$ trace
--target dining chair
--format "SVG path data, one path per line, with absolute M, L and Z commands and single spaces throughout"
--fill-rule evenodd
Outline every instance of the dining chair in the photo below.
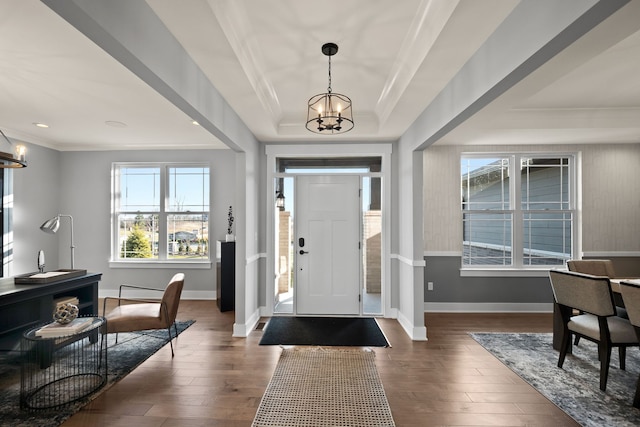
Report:
M 116 333 L 116 343 L 119 332 L 129 332 L 160 329 L 167 329 L 169 336 L 169 341 L 173 358 L 174 354 L 172 341 L 178 334 L 175 322 L 185 278 L 184 273 L 176 273 L 165 288 L 161 289 L 124 284 L 119 287 L 119 297 L 104 297 L 103 312 L 107 322 L 107 333 Z M 124 298 L 123 289 L 132 289 L 162 292 L 162 298 L 158 300 L 151 300 L 135 298 Z M 112 300 L 117 300 L 117 306 L 108 313 L 106 313 L 107 302 Z M 171 325 L 175 330 L 175 336 L 171 336 Z
M 571 260 L 567 261 L 567 266 L 570 271 L 575 271 L 581 273 L 597 276 L 604 276 L 612 279 L 617 277 L 612 260 L 608 259 L 588 259 L 586 260 Z M 616 314 L 621 317 L 628 318 L 626 311 L 623 307 L 616 306 Z M 580 337 L 576 335 L 574 345 L 578 345 Z
M 639 342 L 634 328 L 628 320 L 616 316 L 614 301 L 608 277 L 588 275 L 576 272 L 560 270 L 550 270 L 549 274 L 555 301 L 558 304 L 563 326 L 562 341 L 558 363 L 558 367 L 562 368 L 570 346 L 571 335 L 577 336 L 596 343 L 598 347 L 598 356 L 600 363 L 600 389 L 605 391 L 607 381 L 612 348 L 618 346 L 620 369 L 625 370 L 626 348 L 630 346 L 638 346 Z M 578 310 L 583 314 L 573 315 L 573 310 Z
M 611 279 L 616 277 L 614 266 L 612 261 L 608 259 L 589 259 L 585 260 L 571 260 L 567 261 L 568 270 L 596 276 L 605 276 Z
M 620 286 L 621 293 L 629 316 L 630 323 L 634 326 L 637 338 L 640 340 L 640 282 L 636 281 L 633 283 L 629 281 L 621 281 Z M 633 402 L 633 406 L 640 409 L 640 374 L 636 384 L 636 389 Z

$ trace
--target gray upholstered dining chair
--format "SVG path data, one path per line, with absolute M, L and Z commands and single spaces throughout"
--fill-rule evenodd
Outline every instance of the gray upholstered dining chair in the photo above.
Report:
M 574 271 L 595 276 L 604 276 L 612 279 L 617 277 L 612 260 L 608 259 L 588 259 L 584 260 L 571 260 L 567 261 L 567 266 L 570 271 Z M 628 318 L 626 311 L 624 308 L 616 306 L 616 314 L 621 317 Z M 576 335 L 574 344 L 578 345 L 580 337 Z
M 107 322 L 107 333 L 116 333 L 116 343 L 117 341 L 117 333 L 159 329 L 167 329 L 173 358 L 174 354 L 172 340 L 178 334 L 175 322 L 185 278 L 184 273 L 177 273 L 172 278 L 165 289 L 160 289 L 130 285 L 120 285 L 119 298 L 105 297 L 103 304 L 103 312 Z M 125 288 L 162 292 L 162 298 L 158 300 L 149 300 L 126 298 L 122 297 L 122 292 Z M 117 300 L 117 306 L 108 313 L 105 312 L 108 300 Z M 175 336 L 171 336 L 171 325 L 175 330 Z
M 615 278 L 616 276 L 614 266 L 612 261 L 608 259 L 589 259 L 585 260 L 571 260 L 567 261 L 568 270 L 596 276 L 605 276 L 611 278 Z
M 570 346 L 571 335 L 575 335 L 598 344 L 598 355 L 600 362 L 600 389 L 605 391 L 607 381 L 612 347 L 618 347 L 619 355 L 620 369 L 625 370 L 626 348 L 630 346 L 638 346 L 639 342 L 634 328 L 628 320 L 616 316 L 615 308 L 609 278 L 600 276 L 594 276 L 570 271 L 550 270 L 549 274 L 555 300 L 559 307 L 563 325 L 562 341 L 558 363 L 558 367 L 562 368 Z M 573 310 L 578 310 L 583 314 L 573 315 Z
M 620 284 L 620 289 L 629 317 L 630 323 L 634 326 L 637 338 L 640 340 L 640 283 L 633 283 L 629 281 L 622 281 Z M 635 394 L 633 402 L 633 406 L 640 409 L 640 375 L 637 381 Z

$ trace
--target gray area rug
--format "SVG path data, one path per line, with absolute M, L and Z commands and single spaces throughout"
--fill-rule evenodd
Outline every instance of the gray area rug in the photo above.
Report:
M 107 335 L 108 357 L 107 381 L 105 386 L 92 395 L 77 402 L 72 403 L 60 409 L 31 412 L 21 410 L 19 402 L 20 384 L 20 352 L 8 352 L 0 353 L 0 426 L 23 427 L 57 427 L 68 418 L 101 393 L 126 375 L 165 345 L 169 343 L 167 330 L 155 330 L 138 333 L 120 333 L 116 345 L 115 340 L 115 334 Z M 178 335 L 196 321 L 177 321 Z
M 552 334 L 518 333 L 472 333 L 471 336 L 503 363 L 583 426 L 590 427 L 617 426 L 615 427 L 640 426 L 640 410 L 633 407 L 632 403 L 640 370 L 640 348 L 628 348 L 626 359 L 626 371 L 620 370 L 617 349 L 613 350 L 606 392 L 599 390 L 599 367 L 596 344 L 582 339 L 578 346 L 573 346 L 573 355 L 567 355 L 562 369 L 557 367 L 559 352 L 552 348 Z
M 265 392 L 252 425 L 258 427 L 348 426 L 353 427 L 395 426 L 385 393 L 374 362 L 375 354 L 372 350 L 312 348 L 284 348 L 272 378 Z

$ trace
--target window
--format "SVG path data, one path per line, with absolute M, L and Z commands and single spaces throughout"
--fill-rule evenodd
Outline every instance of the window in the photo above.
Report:
M 573 238 L 572 233 L 575 214 L 574 209 L 573 156 L 558 156 L 552 157 L 519 155 L 481 156 L 463 155 L 461 161 L 461 183 L 463 220 L 463 267 L 510 267 L 520 268 L 538 266 L 560 266 L 573 256 Z
M 114 227 L 112 260 L 133 262 L 140 261 L 189 261 L 208 260 L 210 251 L 209 242 L 209 214 L 210 174 L 209 167 L 201 164 L 113 164 L 113 221 Z

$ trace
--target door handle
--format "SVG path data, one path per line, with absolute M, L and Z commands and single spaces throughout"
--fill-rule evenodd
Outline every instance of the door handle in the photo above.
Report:
M 306 254 L 310 252 L 306 251 L 305 251 L 301 249 L 299 252 L 300 255 Z

